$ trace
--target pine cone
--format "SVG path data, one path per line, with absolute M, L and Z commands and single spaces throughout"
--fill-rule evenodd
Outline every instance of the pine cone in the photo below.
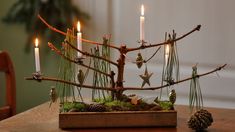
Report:
M 200 110 L 196 112 L 191 116 L 189 121 L 188 122 L 188 127 L 194 130 L 203 130 L 207 128 L 211 125 L 213 121 L 213 117 L 212 117 L 211 113 L 210 113 L 206 110 L 200 109 L 202 110 Z
M 104 105 L 98 104 L 92 104 L 88 106 L 87 111 L 90 112 L 105 112 L 106 111 L 106 107 Z
M 173 105 L 175 103 L 176 99 L 176 93 L 174 89 L 172 89 L 169 95 L 169 100 Z

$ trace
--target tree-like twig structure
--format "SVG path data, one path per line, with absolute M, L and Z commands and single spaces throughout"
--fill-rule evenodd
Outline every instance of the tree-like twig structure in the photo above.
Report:
M 43 80 L 59 82 L 68 84 L 84 88 L 94 89 L 107 90 L 112 92 L 116 99 L 120 99 L 122 95 L 123 91 L 130 90 L 155 90 L 164 88 L 168 86 L 184 82 L 192 79 L 192 77 L 176 81 L 173 81 L 164 85 L 159 86 L 142 88 L 138 87 L 126 87 L 123 85 L 124 77 L 124 71 L 126 59 L 126 54 L 130 52 L 147 49 L 154 47 L 160 47 L 160 46 L 170 44 L 180 40 L 191 34 L 196 31 L 200 31 L 201 25 L 199 25 L 197 26 L 187 33 L 177 38 L 174 37 L 173 39 L 159 43 L 153 44 L 147 43 L 143 43 L 138 47 L 130 48 L 125 45 L 122 45 L 119 47 L 114 44 L 109 44 L 105 46 L 109 47 L 109 48 L 118 50 L 120 55 L 117 61 L 118 62 L 115 62 L 111 60 L 101 56 L 97 56 L 87 52 L 82 51 L 78 49 L 74 46 L 68 42 L 64 42 L 65 45 L 70 47 L 74 50 L 86 56 L 98 59 L 109 63 L 113 65 L 117 68 L 117 74 L 112 71 L 109 73 L 104 72 L 97 69 L 93 67 L 86 65 L 81 61 L 77 61 L 76 59 L 70 58 L 64 55 L 60 50 L 55 47 L 52 43 L 48 42 L 48 46 L 57 54 L 59 55 L 68 61 L 87 68 L 94 71 L 104 75 L 110 78 L 111 82 L 111 83 L 110 87 L 99 87 L 90 85 L 80 84 L 78 83 L 60 79 L 41 76 L 40 78 L 35 77 L 25 78 L 28 80 L 39 80 L 39 81 Z M 55 28 L 47 23 L 39 14 L 38 18 L 50 29 L 54 31 L 63 35 L 66 35 L 66 33 L 60 30 Z M 198 78 L 215 72 L 220 70 L 226 66 L 226 64 L 224 64 L 209 72 L 204 73 L 196 76 Z M 95 42 L 90 40 L 82 39 L 82 41 L 91 44 L 104 46 L 104 43 Z M 146 61 L 148 61 L 153 58 L 153 57 L 157 52 L 160 49 L 158 48 L 154 55 L 150 57 L 151 58 Z M 117 76 L 116 80 L 114 79 L 115 73 Z M 76 39 L 76 36 L 72 36 L 72 38 Z

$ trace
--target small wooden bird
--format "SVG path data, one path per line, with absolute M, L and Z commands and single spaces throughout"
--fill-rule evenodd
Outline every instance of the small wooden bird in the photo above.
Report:
M 137 56 L 136 60 L 136 64 L 138 68 L 141 68 L 143 63 L 143 59 L 141 53 L 138 53 Z
M 56 102 L 57 98 L 57 94 L 56 91 L 55 86 L 52 86 L 49 94 L 51 102 L 50 103 L 50 107 L 52 103 Z
M 85 76 L 82 70 L 80 68 L 79 71 L 77 75 L 78 83 L 79 81 L 80 85 L 82 85 L 84 81 Z

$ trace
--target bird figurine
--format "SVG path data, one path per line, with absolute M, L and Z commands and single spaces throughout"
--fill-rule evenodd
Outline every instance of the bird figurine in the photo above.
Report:
M 82 85 L 84 81 L 85 76 L 82 70 L 80 68 L 79 71 L 77 75 L 78 83 L 79 81 L 80 85 Z
M 137 56 L 136 60 L 136 64 L 138 68 L 141 68 L 143 64 L 143 59 L 141 53 L 138 53 Z
M 49 94 L 51 102 L 50 103 L 50 107 L 52 103 L 56 102 L 57 98 L 57 94 L 56 91 L 55 86 L 52 86 Z

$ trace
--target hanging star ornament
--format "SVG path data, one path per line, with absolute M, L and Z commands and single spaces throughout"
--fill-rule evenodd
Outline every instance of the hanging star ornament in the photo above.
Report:
M 146 83 L 150 86 L 150 80 L 149 82 L 150 77 L 154 74 L 152 73 L 149 74 L 146 66 L 145 70 L 145 73 L 141 75 L 139 75 L 143 80 L 143 82 L 141 88 L 143 88 Z

